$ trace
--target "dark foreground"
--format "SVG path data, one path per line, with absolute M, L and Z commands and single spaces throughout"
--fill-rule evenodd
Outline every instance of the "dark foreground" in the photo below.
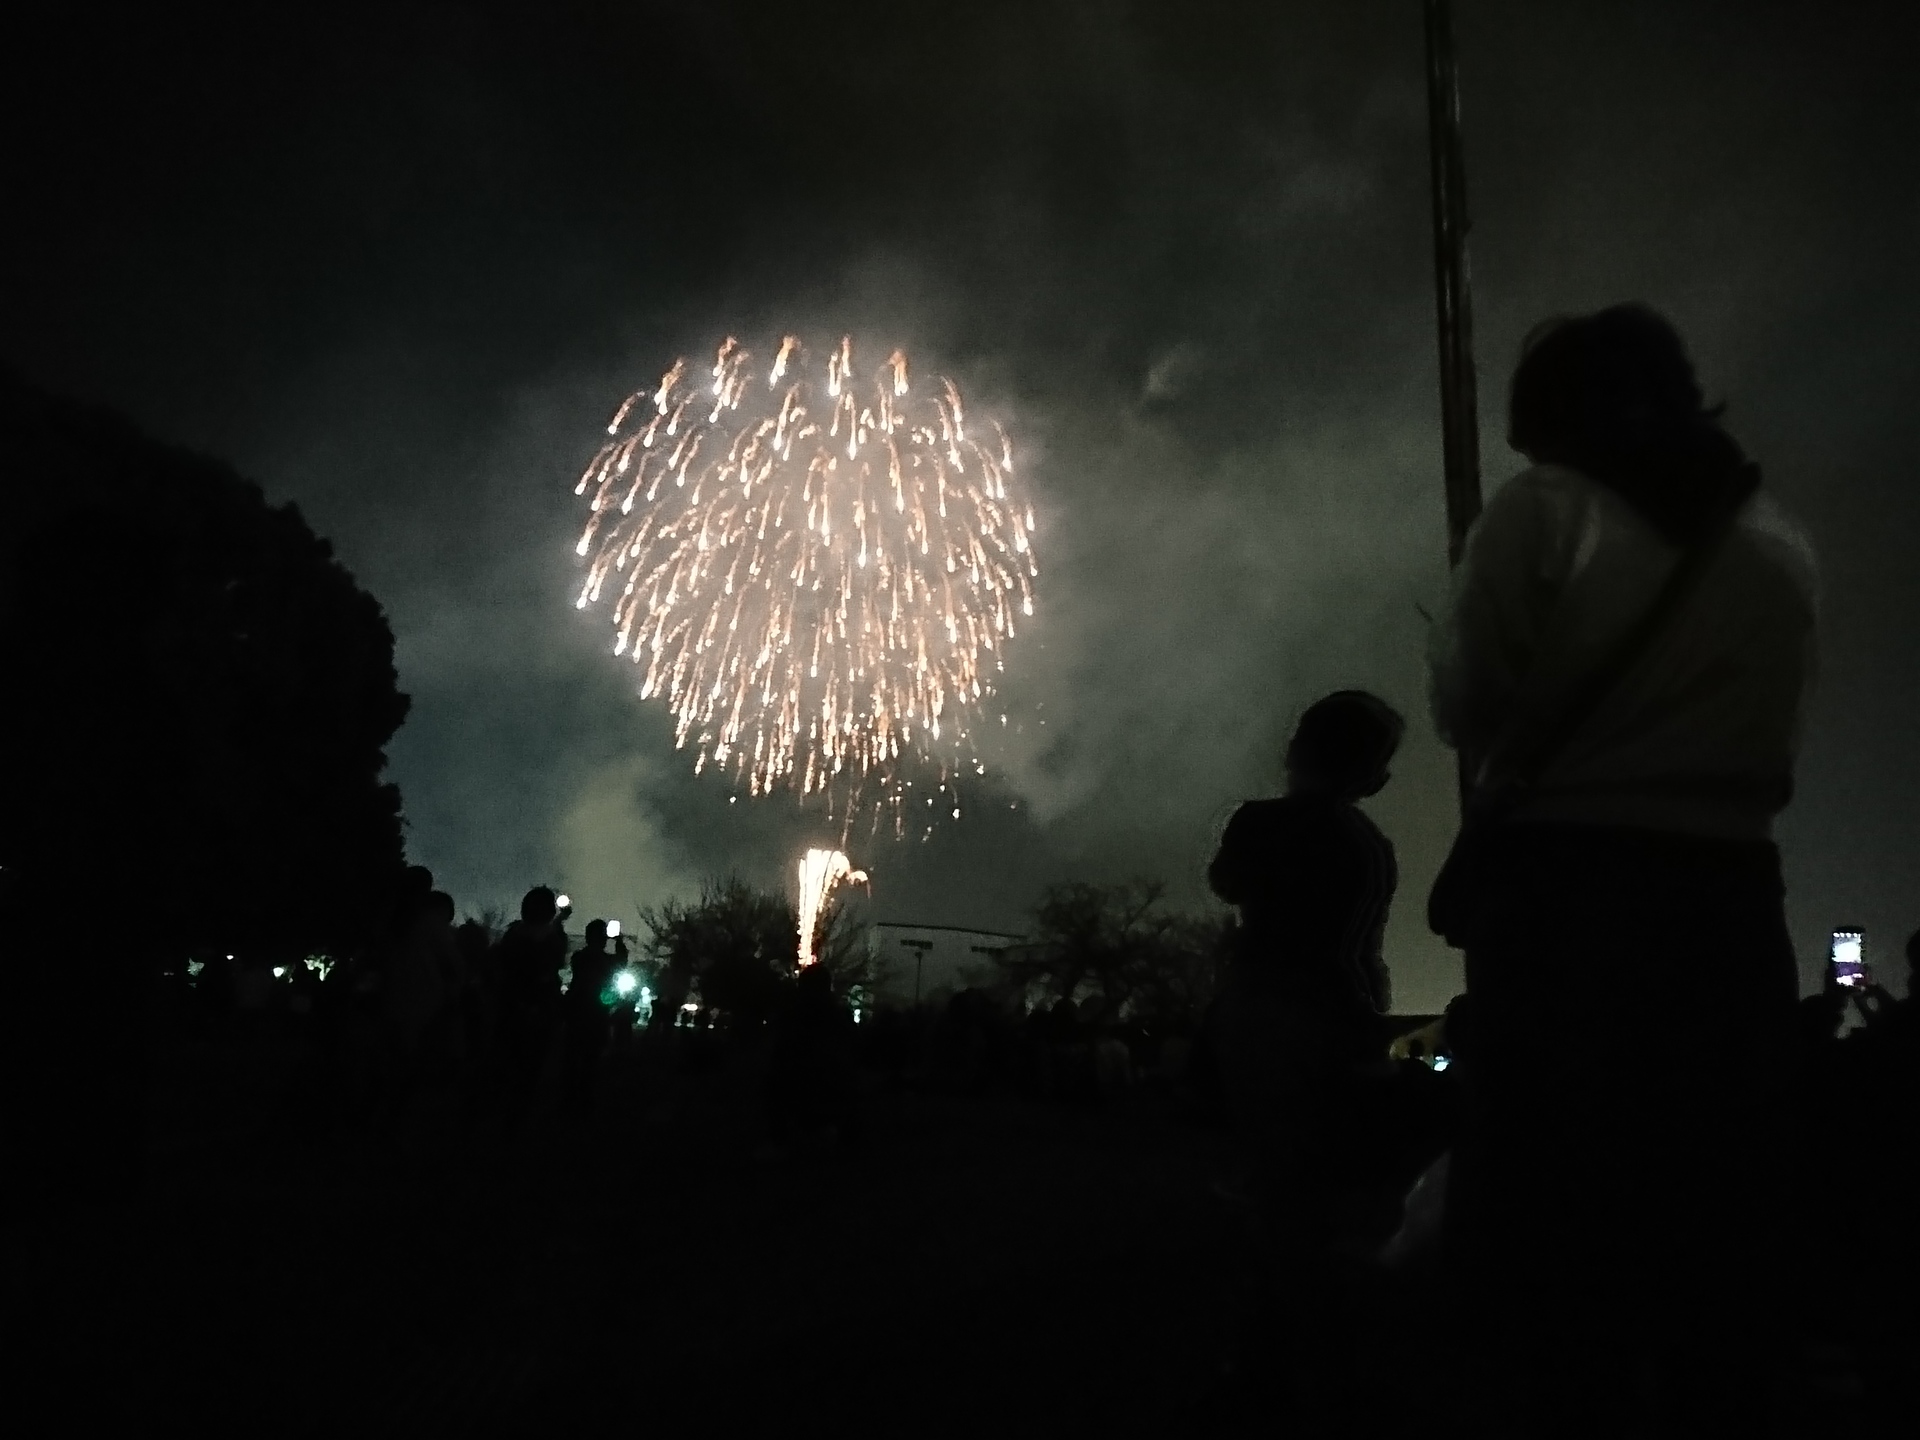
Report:
M 767 1152 L 747 1076 L 726 1070 L 623 1078 L 588 1122 L 452 1126 L 419 1111 L 378 1140 L 363 1134 L 274 1138 L 241 1096 L 161 1120 L 147 1176 L 132 1203 L 89 1206 L 38 1234 L 17 1236 L 13 1264 L 41 1318 L 35 1348 L 60 1375 L 64 1418 L 191 1418 L 217 1430 L 320 1434 L 403 1428 L 423 1433 L 574 1433 L 643 1427 L 724 1434 L 747 1424 L 902 1435 L 1192 1433 L 1234 1328 L 1235 1219 L 1209 1189 L 1218 1142 L 1146 1100 L 1105 1109 L 893 1093 L 867 1096 L 867 1134 L 856 1143 Z
M 1217 1187 L 1231 1168 L 1226 1142 L 1167 1093 L 1149 1088 L 1103 1104 L 937 1094 L 866 1081 L 857 1137 L 768 1146 L 753 1057 L 717 1049 L 695 1066 L 675 1037 L 614 1070 L 589 1117 L 517 1116 L 427 1093 L 401 1110 L 350 1120 L 302 1098 L 299 1060 L 271 1046 L 161 1055 L 150 1091 L 146 1173 L 137 1183 L 8 1230 L 7 1273 L 24 1324 L 12 1349 L 43 1430 L 189 1423 L 208 1433 L 481 1435 L 831 1433 L 919 1436 L 1438 1434 L 1448 1307 L 1436 1284 L 1405 1274 L 1368 1304 L 1380 1346 L 1335 1384 L 1336 1413 L 1311 1420 L 1225 1379 L 1228 1361 L 1284 1296 L 1250 1306 L 1255 1265 L 1242 1216 Z M 1780 1433 L 1835 1436 L 1900 1433 L 1843 1362 L 1796 1385 Z

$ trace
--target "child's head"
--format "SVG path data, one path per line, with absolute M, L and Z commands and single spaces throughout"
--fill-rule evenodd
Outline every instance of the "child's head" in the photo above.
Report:
M 1389 777 L 1389 766 L 1406 729 L 1404 719 L 1386 702 L 1366 691 L 1349 690 L 1332 693 L 1311 705 L 1300 719 L 1286 753 L 1286 761 L 1290 790 L 1335 795 L 1347 799 L 1358 799 L 1379 792 Z

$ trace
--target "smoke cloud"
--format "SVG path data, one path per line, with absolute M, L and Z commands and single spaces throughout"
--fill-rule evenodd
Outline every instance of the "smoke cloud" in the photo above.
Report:
M 34 50 L 47 81 L 127 109 L 110 145 L 50 125 L 23 88 L 20 203 L 8 235 L 9 359 L 42 382 L 126 407 L 159 433 L 224 454 L 303 509 L 390 612 L 414 709 L 392 752 L 416 854 L 471 911 L 555 879 L 609 914 L 729 871 L 780 886 L 805 845 L 840 841 L 841 824 L 697 779 L 594 612 L 575 612 L 576 477 L 618 398 L 726 335 L 851 335 L 871 353 L 899 345 L 1007 426 L 1039 513 L 1040 613 L 1020 633 L 982 739 L 990 774 L 932 836 L 853 833 L 878 918 L 1013 928 L 1049 879 L 1160 875 L 1196 907 L 1216 826 L 1240 798 L 1272 790 L 1292 717 L 1328 688 L 1375 688 L 1413 722 L 1393 783 L 1372 805 L 1403 861 L 1388 949 L 1403 1009 L 1436 1009 L 1458 983 L 1454 957 L 1424 932 L 1420 903 L 1454 822 L 1452 766 L 1424 718 L 1423 622 L 1445 589 L 1418 7 L 1189 3 L 1128 8 L 1057 2 L 928 9 L 853 1 L 795 27 L 762 6 L 627 7 L 584 30 L 557 16 L 519 28 L 383 19 L 378 42 L 329 21 L 298 41 L 235 29 L 156 89 L 141 27 L 55 37 Z M 1920 456 L 1910 355 L 1920 287 L 1903 247 L 1920 213 L 1906 175 L 1919 132 L 1886 23 L 1741 6 L 1738 26 L 1655 1 L 1546 7 L 1469 6 L 1459 15 L 1487 489 L 1519 466 L 1500 442 L 1503 380 L 1524 332 L 1543 315 L 1641 297 L 1675 317 L 1738 433 L 1828 557 L 1827 660 L 1796 803 L 1782 829 L 1802 959 L 1816 966 L 1827 926 L 1845 918 L 1890 943 L 1919 921 L 1920 765 L 1906 719 L 1920 707 L 1920 491 L 1894 482 Z M 640 84 L 632 57 L 672 55 Z

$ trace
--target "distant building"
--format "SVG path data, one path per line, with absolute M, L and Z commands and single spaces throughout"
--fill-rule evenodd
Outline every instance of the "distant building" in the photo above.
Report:
M 880 923 L 868 927 L 868 951 L 876 963 L 876 1001 L 882 1005 L 903 1006 L 942 1004 L 953 994 L 968 987 L 991 984 L 999 975 L 995 957 L 1002 951 L 1023 941 L 1023 936 L 951 926 Z

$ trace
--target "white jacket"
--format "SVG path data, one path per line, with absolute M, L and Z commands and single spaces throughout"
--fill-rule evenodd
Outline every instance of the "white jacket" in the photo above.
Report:
M 1803 704 L 1814 672 L 1817 571 L 1811 547 L 1797 525 L 1762 491 L 1749 500 L 1693 590 L 1614 689 L 1538 777 L 1513 819 L 1627 825 L 1736 839 L 1765 838 L 1790 795 Z M 1613 491 L 1567 467 L 1543 464 L 1522 472 L 1495 494 L 1469 535 L 1447 610 L 1434 627 L 1430 647 L 1432 711 L 1443 739 L 1474 757 L 1479 784 L 1498 783 L 1518 737 L 1549 720 L 1652 603 L 1681 552 Z

